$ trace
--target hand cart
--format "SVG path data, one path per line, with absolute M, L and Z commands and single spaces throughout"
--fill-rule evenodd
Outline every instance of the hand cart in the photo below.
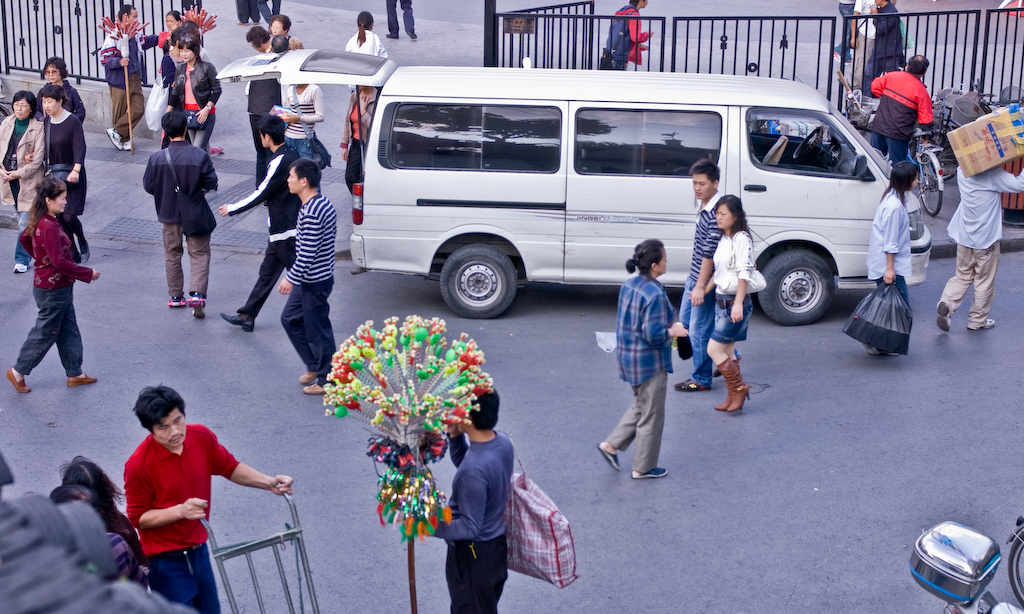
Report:
M 292 496 L 285 493 L 284 497 L 290 508 L 293 526 L 285 525 L 287 530 L 259 540 L 221 547 L 217 545 L 212 528 L 204 518 L 201 521 L 208 535 L 211 553 L 217 565 L 226 594 L 233 614 L 239 614 L 239 612 L 224 565 L 224 561 L 239 556 L 245 556 L 251 576 L 260 613 L 266 613 L 251 553 L 266 548 L 272 548 L 290 614 L 296 613 L 288 585 L 279 548 L 283 549 L 286 542 L 293 542 L 299 558 L 306 581 L 309 598 L 313 614 L 319 614 L 318 607 L 307 557 L 302 537 L 302 530 Z M 299 590 L 300 602 L 302 589 L 300 580 Z

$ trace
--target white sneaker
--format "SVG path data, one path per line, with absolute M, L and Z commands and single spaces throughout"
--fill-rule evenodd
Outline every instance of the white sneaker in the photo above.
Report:
M 26 273 L 28 270 L 28 266 L 20 263 L 16 263 L 13 268 L 14 273 Z
M 117 149 L 121 149 L 120 142 L 121 144 L 121 137 L 119 133 L 116 129 L 112 128 L 107 128 L 105 132 L 112 143 Z
M 121 151 L 130 151 L 132 146 L 132 145 L 131 141 L 125 141 L 121 142 L 119 147 Z

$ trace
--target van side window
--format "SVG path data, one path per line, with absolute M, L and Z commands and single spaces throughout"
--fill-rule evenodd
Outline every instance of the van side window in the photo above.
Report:
M 750 155 L 754 164 L 765 169 L 785 173 L 849 177 L 853 174 L 857 156 L 857 152 L 853 145 L 824 114 L 806 111 L 756 109 L 747 112 L 747 125 Z
M 634 110 L 612 109 L 581 109 L 576 116 L 575 172 L 582 174 L 634 175 L 647 176 L 688 176 L 690 166 L 703 157 L 718 161 L 721 146 L 722 120 L 720 114 L 709 112 Z
M 555 107 L 480 105 L 402 104 L 395 112 L 388 152 L 389 162 L 398 168 L 535 172 L 552 173 L 558 170 L 560 161 L 561 111 Z

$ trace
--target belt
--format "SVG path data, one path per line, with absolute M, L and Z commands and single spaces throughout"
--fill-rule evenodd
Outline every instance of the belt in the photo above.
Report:
M 149 557 L 150 559 L 169 558 L 175 558 L 186 557 L 188 554 L 193 553 L 205 545 L 205 543 L 203 544 L 196 545 L 181 549 L 173 550 L 159 553 Z
M 716 304 L 717 302 L 718 307 L 725 309 L 732 307 L 735 303 L 735 299 L 730 300 L 716 299 Z

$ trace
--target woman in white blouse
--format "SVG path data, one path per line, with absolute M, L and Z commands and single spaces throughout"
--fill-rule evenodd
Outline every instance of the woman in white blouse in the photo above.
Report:
M 344 51 L 376 56 L 383 58 L 388 58 L 388 53 L 381 40 L 376 34 L 372 32 L 373 22 L 373 17 L 371 13 L 364 11 L 357 16 L 357 25 L 359 29 L 358 33 L 349 40 Z
M 315 137 L 315 124 L 323 122 L 325 118 L 322 91 L 316 84 L 305 84 L 294 87 L 286 86 L 283 99 L 286 107 L 294 111 L 281 116 L 287 124 L 285 135 L 286 144 L 297 152 L 300 157 L 313 159 L 312 141 Z M 293 91 L 297 96 L 297 103 L 293 95 Z M 295 113 L 294 109 L 298 109 L 299 113 Z M 306 131 L 307 127 L 309 132 L 308 137 Z
M 723 233 L 714 255 L 714 276 L 707 288 L 707 293 L 715 290 L 716 305 L 714 327 L 707 351 L 726 381 L 728 394 L 725 401 L 714 408 L 720 411 L 732 412 L 742 409 L 744 402 L 748 397 L 749 386 L 743 381 L 738 362 L 734 356 L 736 342 L 746 340 L 747 330 L 753 304 L 746 291 L 754 269 L 752 242 L 741 201 L 737 196 L 727 195 L 720 199 L 716 205 L 715 213 L 717 224 Z M 735 294 L 727 294 L 722 290 L 732 278 L 737 278 Z

